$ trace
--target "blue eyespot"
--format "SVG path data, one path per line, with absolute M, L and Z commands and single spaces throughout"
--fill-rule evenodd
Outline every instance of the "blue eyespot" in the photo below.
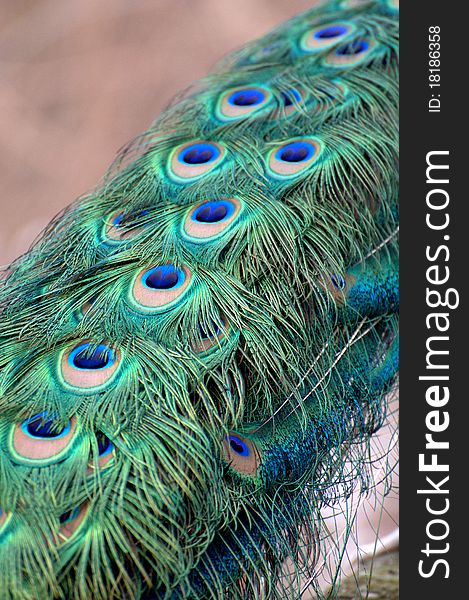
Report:
M 290 138 L 272 149 L 268 154 L 267 163 L 267 167 L 269 174 L 275 178 L 284 180 L 299 176 L 315 164 L 321 155 L 323 150 L 321 142 L 314 138 Z
M 307 52 L 318 52 L 337 45 L 345 38 L 349 36 L 352 32 L 356 30 L 356 26 L 352 22 L 347 23 L 347 22 L 338 23 L 336 22 L 314 27 L 314 28 L 306 32 L 301 39 L 300 44 L 302 49 Z
M 330 39 L 344 35 L 348 30 L 346 26 L 340 25 L 336 25 L 334 26 L 330 26 L 319 30 L 314 33 L 314 37 L 317 39 Z
M 367 51 L 370 45 L 367 41 L 363 40 L 354 40 L 338 47 L 335 52 L 337 56 L 353 56 L 361 54 Z
M 218 100 L 215 111 L 217 118 L 222 121 L 228 121 L 248 118 L 257 114 L 264 108 L 268 107 L 272 98 L 272 93 L 268 88 L 249 86 L 245 87 L 241 86 L 225 91 Z
M 201 339 L 211 339 L 217 336 L 221 333 L 222 329 L 221 328 L 218 324 L 213 321 L 212 321 L 210 329 L 207 328 L 207 331 L 200 323 L 198 326 Z
M 228 98 L 228 103 L 235 106 L 245 107 L 248 106 L 253 106 L 257 105 L 261 103 L 265 100 L 265 93 L 260 90 L 256 89 L 248 88 L 250 89 L 238 90 L 231 94 Z
M 123 225 L 122 221 L 126 221 L 129 222 L 149 214 L 149 210 L 143 210 L 136 213 L 131 213 L 127 215 L 123 212 L 119 214 L 113 219 L 112 223 L 115 227 L 119 227 Z
M 281 91 L 281 96 L 284 106 L 287 107 L 293 105 L 294 102 L 299 103 L 302 99 L 301 94 L 294 88 L 292 88 L 286 91 L 282 92 Z
M 228 435 L 228 439 L 231 450 L 240 456 L 246 457 L 250 455 L 250 450 L 246 443 L 241 439 L 237 436 L 233 435 Z
M 224 317 L 220 315 L 215 320 L 211 319 L 202 323 L 198 323 L 198 335 L 195 336 L 195 339 L 191 340 L 191 347 L 196 353 L 210 351 L 216 347 L 220 347 L 220 342 L 224 337 L 228 330 L 229 325 Z
M 193 221 L 196 221 L 202 223 L 218 223 L 231 217 L 234 213 L 236 208 L 233 203 L 226 200 L 222 200 L 218 201 L 209 201 L 202 204 L 193 212 L 191 217 Z
M 162 265 L 153 268 L 145 272 L 142 277 L 143 284 L 148 288 L 156 290 L 166 290 L 178 288 L 185 282 L 185 275 L 183 271 L 171 265 Z
M 220 155 L 220 151 L 218 147 L 213 144 L 207 143 L 197 143 L 185 147 L 179 154 L 178 157 L 179 162 L 190 165 L 197 165 L 210 163 L 216 160 Z
M 71 423 L 69 422 L 65 427 L 57 428 L 56 419 L 52 416 L 48 416 L 48 412 L 43 412 L 33 416 L 22 423 L 21 428 L 24 433 L 33 438 L 50 439 L 55 439 L 60 438 L 68 434 L 71 429 Z
M 298 163 L 306 161 L 313 157 L 316 151 L 315 147 L 311 144 L 307 142 L 294 142 L 281 147 L 275 154 L 275 159 L 290 163 Z
M 114 355 L 114 351 L 105 344 L 101 344 L 95 347 L 93 351 L 90 351 L 91 345 L 90 343 L 84 343 L 77 347 L 69 354 L 68 361 L 71 366 L 78 369 L 87 370 L 97 370 L 109 367 L 113 364 L 115 359 Z
M 120 213 L 120 214 L 116 216 L 113 220 L 113 225 L 117 227 L 118 227 L 121 222 L 123 219 L 125 215 L 125 213 Z
M 60 524 L 63 525 L 72 521 L 77 517 L 80 511 L 80 506 L 79 506 L 75 508 L 67 511 L 60 516 L 59 519 Z
M 221 144 L 213 141 L 198 140 L 179 145 L 170 152 L 167 165 L 168 173 L 175 182 L 179 183 L 186 183 L 204 176 L 221 164 L 227 155 L 227 149 Z M 236 109 L 240 110 L 241 106 Z
M 99 432 L 96 437 L 98 448 L 98 453 L 100 457 L 107 455 L 112 451 L 114 447 L 112 443 L 107 436 L 106 436 L 101 432 Z
M 346 286 L 346 282 L 344 278 L 339 274 L 332 274 L 330 278 L 332 283 L 336 288 L 341 290 L 345 288 Z

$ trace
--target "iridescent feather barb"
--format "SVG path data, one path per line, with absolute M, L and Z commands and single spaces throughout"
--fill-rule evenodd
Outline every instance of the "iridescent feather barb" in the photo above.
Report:
M 336 0 L 305 13 L 225 59 L 211 74 L 175 101 L 148 131 L 127 147 L 99 187 L 66 209 L 27 253 L 10 266 L 0 291 L 0 598 L 14 600 L 57 598 L 90 599 L 259 598 L 298 598 L 301 578 L 314 571 L 323 506 L 356 489 L 367 490 L 370 482 L 363 465 L 370 437 L 381 425 L 386 413 L 385 395 L 395 386 L 398 364 L 397 198 L 398 6 L 392 1 L 353 2 Z M 351 473 L 343 467 L 348 458 L 354 466 Z

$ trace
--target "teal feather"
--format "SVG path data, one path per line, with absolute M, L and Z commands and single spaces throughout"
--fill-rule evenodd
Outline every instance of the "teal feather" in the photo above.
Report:
M 211 74 L 176 99 L 149 129 L 125 148 L 99 187 L 70 206 L 50 224 L 29 252 L 12 264 L 0 286 L 0 584 L 1 599 L 90 598 L 255 598 L 261 581 L 267 598 L 299 597 L 299 578 L 315 569 L 312 556 L 320 545 L 321 509 L 360 487 L 364 493 L 373 484 L 363 464 L 372 434 L 381 427 L 386 415 L 386 398 L 397 379 L 398 86 L 398 3 L 382 0 L 359 2 L 335 0 L 299 16 L 220 62 Z M 353 457 L 353 484 L 343 464 Z M 294 566 L 289 579 L 281 569 L 286 559 Z

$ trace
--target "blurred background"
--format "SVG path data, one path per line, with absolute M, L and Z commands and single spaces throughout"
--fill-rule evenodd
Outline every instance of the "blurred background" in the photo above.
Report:
M 54 215 L 79 195 L 93 187 L 104 173 L 119 148 L 147 127 L 174 95 L 205 74 L 221 57 L 252 39 L 262 35 L 283 21 L 315 4 L 315 0 L 156 0 L 0 0 L 0 268 L 25 251 Z M 350 562 L 355 564 L 356 558 L 384 547 L 376 542 L 379 522 L 381 539 L 387 547 L 396 547 L 397 497 L 394 493 L 387 497 L 385 506 L 373 495 L 366 501 L 350 545 Z M 372 598 L 397 598 L 376 575 Z M 348 598 L 358 597 L 359 581 L 354 576 Z M 382 432 L 388 444 L 394 430 Z M 385 562 L 385 572 L 392 568 Z

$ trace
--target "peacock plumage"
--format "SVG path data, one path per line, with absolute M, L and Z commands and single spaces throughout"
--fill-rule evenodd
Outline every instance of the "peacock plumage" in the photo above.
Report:
M 372 484 L 365 465 L 371 435 L 385 422 L 386 397 L 396 384 L 398 368 L 397 314 L 398 310 L 398 2 L 387 0 L 334 0 L 299 16 L 223 60 L 210 74 L 176 99 L 149 129 L 123 150 L 98 188 L 63 210 L 26 254 L 13 263 L 0 281 L 0 600 L 89 599 L 162 600 L 220 598 L 300 598 L 301 576 L 314 574 L 321 543 L 321 510 L 357 489 L 364 494 Z

